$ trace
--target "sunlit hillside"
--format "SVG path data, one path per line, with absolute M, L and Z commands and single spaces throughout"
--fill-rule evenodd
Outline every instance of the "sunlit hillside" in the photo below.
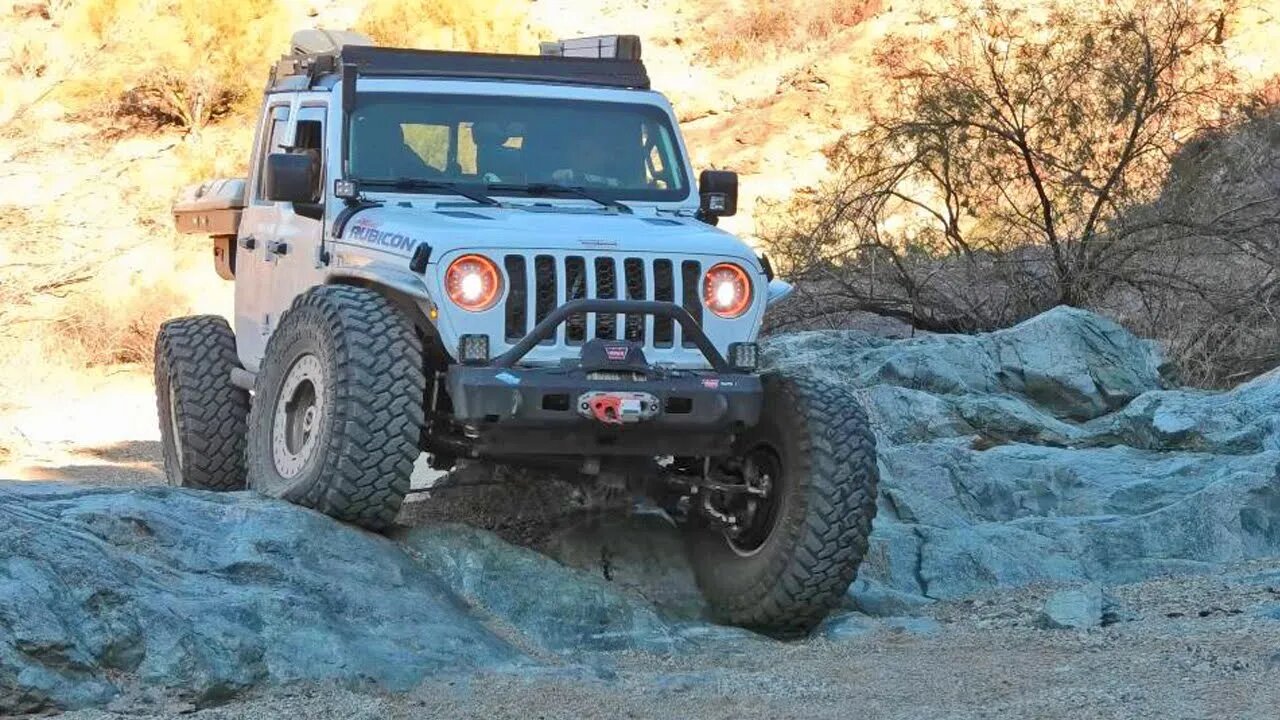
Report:
M 146 369 L 155 326 L 166 317 L 191 312 L 230 312 L 230 286 L 214 276 L 206 242 L 173 233 L 167 207 L 180 186 L 207 178 L 245 173 L 252 115 L 269 62 L 282 51 L 289 32 L 303 27 L 356 28 L 388 43 L 456 49 L 535 51 L 538 38 L 623 32 L 641 35 L 653 84 L 671 96 L 683 123 L 696 168 L 729 168 L 743 173 L 743 212 L 725 226 L 750 237 L 767 206 L 828 177 L 826 150 L 843 134 L 863 127 L 869 110 L 884 102 L 882 69 L 872 58 L 892 36 L 934 38 L 950 31 L 946 2 L 934 0 L 648 0 L 642 3 L 625 0 L 367 0 L 11 0 L 0 4 L 0 412 L 60 386 L 69 373 L 107 373 L 122 365 Z M 1250 5 L 1225 32 L 1225 50 L 1252 87 L 1273 80 L 1280 63 L 1272 48 L 1280 1 Z

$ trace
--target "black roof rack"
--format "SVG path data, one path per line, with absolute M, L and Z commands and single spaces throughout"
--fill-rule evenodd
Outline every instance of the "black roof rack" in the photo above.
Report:
M 390 48 L 364 45 L 344 45 L 330 53 L 289 55 L 283 58 L 274 66 L 269 89 L 296 90 L 303 79 L 307 87 L 314 86 L 321 77 L 340 72 L 343 66 L 354 66 L 361 77 L 424 77 L 536 82 L 635 89 L 650 89 L 650 82 L 644 63 L 638 59 L 537 55 L 496 54 Z

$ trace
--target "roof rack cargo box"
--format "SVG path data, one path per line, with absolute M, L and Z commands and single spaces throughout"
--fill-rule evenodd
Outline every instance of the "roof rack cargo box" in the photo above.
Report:
M 230 280 L 234 278 L 235 266 L 235 244 L 242 213 L 245 206 L 245 180 L 240 178 L 213 180 L 186 188 L 171 208 L 177 230 L 184 234 L 212 235 L 215 266 L 218 275 L 224 279 Z
M 639 37 L 634 35 L 606 35 L 567 39 L 540 43 L 540 54 L 545 56 L 578 57 L 602 59 L 611 58 L 637 61 L 641 60 L 641 42 Z

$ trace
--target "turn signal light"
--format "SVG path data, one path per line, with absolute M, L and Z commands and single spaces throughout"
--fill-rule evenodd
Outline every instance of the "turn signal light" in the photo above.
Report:
M 489 259 L 481 255 L 472 254 L 463 256 L 452 262 L 446 271 L 445 280 L 445 290 L 452 302 L 462 309 L 473 312 L 479 312 L 491 308 L 499 298 L 502 288 L 502 277 L 496 265 Z
M 745 270 L 737 265 L 729 263 L 721 263 L 711 267 L 704 276 L 703 289 L 703 298 L 705 306 L 719 317 L 729 319 L 741 316 L 752 303 L 752 288 L 750 279 Z

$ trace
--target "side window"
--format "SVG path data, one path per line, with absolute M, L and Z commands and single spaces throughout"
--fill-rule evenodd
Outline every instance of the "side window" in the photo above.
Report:
M 258 159 L 255 198 L 256 203 L 266 203 L 264 192 L 264 180 L 266 161 L 266 156 L 274 152 L 281 152 L 281 145 L 287 145 L 286 133 L 288 128 L 289 112 L 289 105 L 279 105 L 270 107 L 267 126 L 264 130 L 265 141 L 259 150 L 260 154 Z
M 325 180 L 324 125 L 327 112 L 324 106 L 307 105 L 300 109 L 297 118 L 293 147 L 293 151 L 311 155 L 319 170 L 315 197 L 321 200 L 324 196 Z M 297 204 L 295 208 L 298 213 L 305 216 L 320 219 L 323 213 L 322 202 Z
M 648 186 L 661 189 L 672 189 L 673 185 L 678 189 L 678 183 L 673 182 L 676 176 L 669 164 L 672 155 L 671 140 L 665 129 L 659 127 L 655 130 L 651 123 L 646 122 L 643 127 L 641 141 L 645 151 L 645 181 Z

